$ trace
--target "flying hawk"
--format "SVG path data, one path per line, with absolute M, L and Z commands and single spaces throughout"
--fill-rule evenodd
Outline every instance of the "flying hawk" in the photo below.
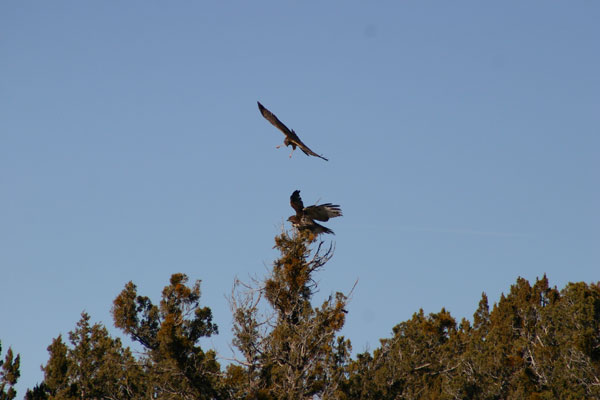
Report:
M 324 233 L 329 233 L 334 234 L 333 231 L 315 222 L 315 220 L 322 221 L 327 221 L 331 218 L 342 216 L 340 206 L 329 203 L 304 207 L 299 190 L 295 190 L 290 197 L 290 204 L 297 214 L 287 218 L 297 230 L 308 230 L 316 235 Z
M 295 130 L 291 130 L 284 124 L 272 113 L 261 104 L 261 103 L 257 101 L 258 107 L 263 117 L 280 130 L 284 133 L 285 137 L 283 145 L 288 146 L 292 145 L 292 153 L 290 153 L 290 159 L 293 152 L 298 146 L 306 155 L 311 155 L 322 159 L 328 162 L 328 159 L 316 153 L 303 143 L 294 131 Z M 281 148 L 281 145 L 276 147 Z

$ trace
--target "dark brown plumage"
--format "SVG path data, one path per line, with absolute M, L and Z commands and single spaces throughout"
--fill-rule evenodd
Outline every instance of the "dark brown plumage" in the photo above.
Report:
M 317 223 L 315 220 L 322 221 L 327 221 L 331 218 L 342 216 L 342 213 L 339 205 L 335 205 L 331 203 L 327 203 L 320 205 L 314 205 L 305 207 L 301 198 L 299 190 L 295 190 L 290 197 L 290 203 L 292 207 L 296 212 L 296 215 L 290 216 L 288 219 L 294 227 L 300 230 L 308 230 L 316 235 L 324 233 L 335 234 L 332 230 Z
M 294 150 L 298 147 L 307 155 L 311 155 L 322 159 L 328 162 L 328 159 L 316 153 L 303 143 L 294 131 L 295 130 L 291 130 L 284 124 L 272 113 L 267 109 L 259 102 L 257 102 L 260 111 L 263 117 L 269 121 L 273 125 L 283 132 L 285 136 L 284 143 L 285 146 L 292 146 L 292 153 L 290 153 L 290 158 Z M 281 146 L 277 146 L 278 149 Z

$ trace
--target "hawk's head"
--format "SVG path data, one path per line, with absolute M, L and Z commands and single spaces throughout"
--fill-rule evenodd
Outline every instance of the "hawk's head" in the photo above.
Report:
M 300 217 L 293 215 L 294 216 L 290 216 L 287 220 L 292 223 L 293 226 L 298 226 L 300 223 Z

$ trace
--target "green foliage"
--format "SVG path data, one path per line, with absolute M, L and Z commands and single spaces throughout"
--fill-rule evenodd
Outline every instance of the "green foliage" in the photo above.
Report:
M 145 391 L 143 372 L 129 350 L 122 346 L 120 339 L 113 339 L 108 333 L 105 327 L 97 323 L 91 326 L 89 314 L 83 312 L 75 330 L 69 333 L 70 346 L 65 345 L 60 335 L 54 339 L 48 350 L 50 356 L 46 365 L 42 368 L 44 372 L 44 381 L 26 394 L 27 399 L 72 399 L 91 398 L 135 399 L 141 397 Z
M 598 284 L 570 283 L 560 291 L 549 286 L 546 275 L 532 284 L 520 277 L 490 310 L 487 295 L 483 293 L 471 322 L 465 319 L 458 323 L 443 307 L 439 312 L 426 314 L 421 309 L 409 319 L 394 326 L 390 337 L 381 339 L 379 347 L 351 358 L 351 342 L 338 334 L 345 323 L 348 295 L 338 291 L 320 304 L 315 304 L 314 296 L 318 289 L 314 276 L 332 257 L 334 250 L 306 231 L 276 236 L 275 246 L 280 252 L 268 277 L 249 283 L 235 282 L 231 298 L 234 341 L 241 357 L 222 371 L 214 351 L 201 349 L 200 340 L 218 333 L 210 308 L 200 305 L 200 281 L 189 286 L 186 274 L 173 274 L 156 306 L 149 297 L 138 295 L 136 286 L 130 281 L 114 301 L 112 310 L 115 326 L 141 345 L 143 351 L 136 357 L 116 338 L 111 337 L 104 326 L 90 323 L 90 318 L 85 312 L 65 343 L 60 335 L 48 346 L 49 360 L 43 368 L 44 380 L 25 395 L 26 400 L 101 399 L 335 399 L 345 400 L 362 399 L 467 399 L 500 400 L 600 399 L 600 288 Z M 0 400 L 13 400 L 17 394 L 13 388 L 19 377 L 20 358 L 9 349 L 0 362 Z
M 332 248 L 322 251 L 322 241 L 313 253 L 309 246 L 315 242 L 314 236 L 307 232 L 291 237 L 284 233 L 276 238 L 276 247 L 282 255 L 274 263 L 272 274 L 261 283 L 255 282 L 254 286 L 237 283 L 232 298 L 232 306 L 234 314 L 234 343 L 245 358 L 240 361 L 241 366 L 229 366 L 226 378 L 230 386 L 232 397 L 239 398 L 283 399 L 334 398 L 349 357 L 350 343 L 342 338 L 336 338 L 336 333 L 344 326 L 347 298 L 343 293 L 336 293 L 318 307 L 312 305 L 311 300 L 318 286 L 311 276 L 328 261 L 332 254 Z M 266 299 L 265 311 L 261 313 L 261 299 Z
M 414 314 L 411 320 L 399 324 L 393 328 L 394 336 L 389 339 L 382 339 L 380 348 L 375 350 L 369 366 L 359 365 L 358 370 L 367 370 L 372 377 L 373 383 L 362 380 L 362 384 L 372 385 L 376 383 L 374 388 L 365 387 L 359 388 L 358 392 L 363 393 L 373 391 L 378 394 L 376 398 L 422 398 L 424 388 L 427 388 L 427 398 L 439 398 L 442 392 L 445 381 L 445 377 L 450 376 L 457 366 L 450 340 L 456 335 L 456 327 L 455 320 L 444 309 L 439 313 L 425 316 L 422 310 Z M 362 363 L 370 358 L 363 354 Z
M 154 398 L 169 399 L 210 399 L 220 397 L 220 368 L 214 351 L 204 352 L 197 342 L 203 337 L 208 337 L 218 332 L 218 328 L 212 321 L 212 311 L 207 307 L 200 307 L 200 282 L 198 281 L 191 287 L 186 286 L 188 279 L 185 274 L 172 274 L 170 284 L 163 289 L 161 302 L 158 306 L 153 304 L 148 297 L 138 296 L 136 286 L 130 281 L 114 301 L 112 310 L 115 326 L 121 329 L 135 341 L 139 342 L 146 350 L 144 359 L 145 369 L 148 373 L 149 384 L 152 388 Z
M 17 382 L 20 375 L 20 356 L 19 354 L 15 357 L 10 346 L 3 361 L 0 357 L 0 400 L 11 400 L 16 397 L 16 393 L 14 386 Z M 0 355 L 2 352 L 2 347 L 0 341 Z
M 550 287 L 545 276 L 532 286 L 521 277 L 490 311 L 484 293 L 473 318 L 473 325 L 464 319 L 457 328 L 455 321 L 444 309 L 439 313 L 425 316 L 421 310 L 410 320 L 395 326 L 392 338 L 381 340 L 381 346 L 371 354 L 361 354 L 348 365 L 348 377 L 343 386 L 345 398 L 384 399 L 565 399 L 600 398 L 600 287 L 581 283 L 570 284 L 561 291 Z

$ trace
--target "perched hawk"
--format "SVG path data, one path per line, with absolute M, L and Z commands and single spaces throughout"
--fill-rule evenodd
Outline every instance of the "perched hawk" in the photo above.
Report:
M 288 219 L 294 227 L 300 230 L 308 230 L 316 235 L 324 233 L 329 233 L 334 234 L 333 231 L 315 222 L 315 220 L 322 221 L 327 221 L 331 218 L 342 216 L 340 206 L 329 203 L 304 207 L 299 190 L 295 190 L 290 197 L 290 203 L 292 207 L 296 211 L 296 215 L 290 216 Z
M 290 153 L 290 158 L 294 150 L 298 147 L 307 155 L 311 155 L 322 159 L 328 162 L 328 159 L 316 153 L 303 143 L 294 131 L 295 130 L 291 130 L 285 125 L 272 113 L 267 109 L 259 102 L 257 102 L 260 111 L 263 117 L 276 127 L 283 132 L 285 136 L 284 143 L 285 146 L 292 146 L 292 153 Z M 282 146 L 281 145 L 276 147 L 278 148 Z

